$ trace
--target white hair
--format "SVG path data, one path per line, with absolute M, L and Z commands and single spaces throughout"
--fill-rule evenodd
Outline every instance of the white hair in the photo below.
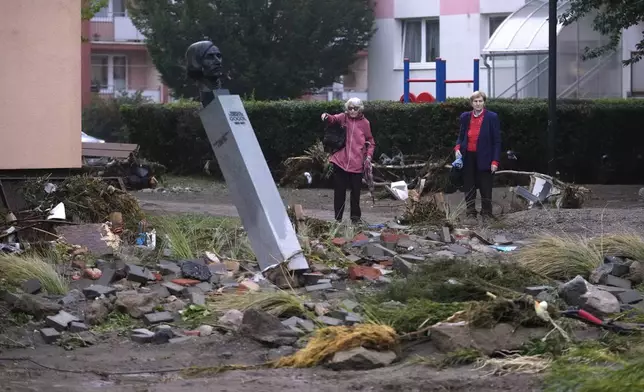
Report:
M 349 109 L 347 108 L 350 106 L 358 107 L 359 111 L 363 111 L 364 109 L 364 105 L 361 99 L 357 98 L 358 97 L 353 97 L 346 101 L 345 106 L 344 104 L 345 111 Z

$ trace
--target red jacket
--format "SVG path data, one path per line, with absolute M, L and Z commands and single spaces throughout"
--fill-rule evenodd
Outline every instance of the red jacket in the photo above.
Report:
M 333 115 L 329 115 L 326 120 L 330 124 L 345 124 L 346 128 L 346 140 L 345 147 L 333 154 L 330 158 L 330 162 L 335 164 L 345 171 L 351 173 L 363 173 L 365 155 L 371 158 L 375 149 L 375 142 L 372 135 L 369 121 L 361 114 L 357 118 L 352 118 L 343 113 Z M 371 143 L 365 153 L 365 142 Z

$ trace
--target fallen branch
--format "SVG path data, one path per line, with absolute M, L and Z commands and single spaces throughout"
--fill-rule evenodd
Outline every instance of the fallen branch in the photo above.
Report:
M 511 170 L 502 170 L 495 172 L 495 175 L 504 174 L 509 174 L 526 175 L 530 176 L 539 177 L 543 179 L 552 181 L 556 185 L 563 187 L 571 186 L 570 185 L 560 180 L 548 175 L 542 173 L 534 172 L 519 171 Z

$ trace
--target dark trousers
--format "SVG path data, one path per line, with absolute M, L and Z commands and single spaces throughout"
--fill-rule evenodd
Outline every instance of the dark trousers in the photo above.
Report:
M 463 176 L 464 192 L 468 216 L 476 216 L 475 202 L 477 188 L 481 197 L 481 215 L 492 216 L 492 197 L 493 179 L 490 167 L 482 168 L 484 170 L 479 170 L 477 163 L 477 156 L 476 152 L 466 152 L 464 159 Z
M 349 173 L 334 164 L 333 166 L 334 184 L 334 206 L 335 218 L 337 221 L 341 221 L 344 213 L 347 189 L 350 189 L 350 216 L 352 221 L 356 221 L 361 218 L 360 199 L 360 194 L 362 182 L 362 173 Z

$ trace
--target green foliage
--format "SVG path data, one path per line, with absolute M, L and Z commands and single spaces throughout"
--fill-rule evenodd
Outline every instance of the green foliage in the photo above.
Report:
M 376 302 L 362 304 L 369 321 L 376 323 L 389 325 L 401 334 L 417 331 L 421 325 L 429 326 L 445 320 L 457 312 L 465 309 L 465 304 L 459 303 L 440 303 L 425 299 L 411 298 L 405 306 L 393 307 L 383 306 Z
M 175 96 L 194 97 L 199 93 L 193 82 L 187 79 L 184 68 L 186 48 L 194 42 L 207 39 L 215 43 L 223 53 L 225 67 L 230 80 L 224 84 L 236 94 L 264 99 L 297 98 L 310 89 L 327 86 L 346 73 L 360 51 L 366 47 L 373 33 L 374 16 L 369 0 L 286 0 L 276 1 L 254 0 L 181 0 L 171 1 L 137 0 L 130 8 L 130 15 L 136 27 L 145 35 L 149 52 L 164 81 L 174 92 Z
M 644 21 L 644 2 L 639 0 L 626 0 L 622 1 L 608 0 L 570 0 L 570 10 L 565 13 L 561 18 L 562 22 L 566 25 L 576 22 L 587 16 L 592 15 L 593 27 L 595 30 L 608 37 L 610 41 L 606 44 L 595 48 L 585 47 L 585 58 L 596 58 L 613 51 L 617 49 L 624 30 L 637 25 Z M 644 55 L 644 38 L 636 46 L 632 58 L 624 61 L 624 65 L 629 65 L 642 59 Z
M 131 95 L 126 92 L 117 93 L 114 97 L 101 97 L 95 94 L 89 106 L 83 109 L 82 118 L 82 128 L 88 134 L 94 137 L 105 140 L 107 142 L 127 142 L 128 138 L 123 132 L 122 127 L 123 124 L 120 115 L 120 107 L 123 105 L 138 105 L 150 102 L 149 98 L 143 96 L 141 91 L 138 91 Z
M 86 0 L 81 8 L 81 16 L 82 20 L 89 20 L 98 12 L 104 7 L 108 6 L 109 0 Z
M 563 100 L 558 103 L 558 129 L 556 149 L 557 167 L 563 180 L 584 183 L 598 182 L 605 172 L 600 159 L 603 154 L 609 155 L 611 180 L 624 182 L 637 177 L 644 168 L 641 158 L 644 135 L 640 129 L 639 120 L 644 114 L 644 102 L 639 100 L 605 100 L 583 101 Z M 163 105 L 126 105 L 121 108 L 122 120 L 130 142 L 140 144 L 143 157 L 164 164 L 171 171 L 184 174 L 201 173 L 205 162 L 215 158 L 197 113 L 201 106 L 196 102 L 183 102 Z M 458 134 L 458 116 L 470 108 L 466 99 L 453 99 L 441 104 L 402 104 L 394 102 L 377 101 L 367 102 L 364 115 L 370 120 L 377 147 L 376 157 L 397 147 L 406 154 L 421 154 L 425 156 L 444 157 L 450 153 Z M 324 126 L 320 120 L 320 112 L 336 113 L 342 111 L 342 101 L 324 102 L 278 101 L 271 102 L 247 101 L 245 106 L 265 157 L 274 173 L 281 169 L 281 163 L 290 156 L 298 156 L 324 136 Z M 547 171 L 546 151 L 547 101 L 534 99 L 516 101 L 495 99 L 488 102 L 488 107 L 500 115 L 502 130 L 502 151 L 512 149 L 518 153 L 520 169 L 542 171 Z

